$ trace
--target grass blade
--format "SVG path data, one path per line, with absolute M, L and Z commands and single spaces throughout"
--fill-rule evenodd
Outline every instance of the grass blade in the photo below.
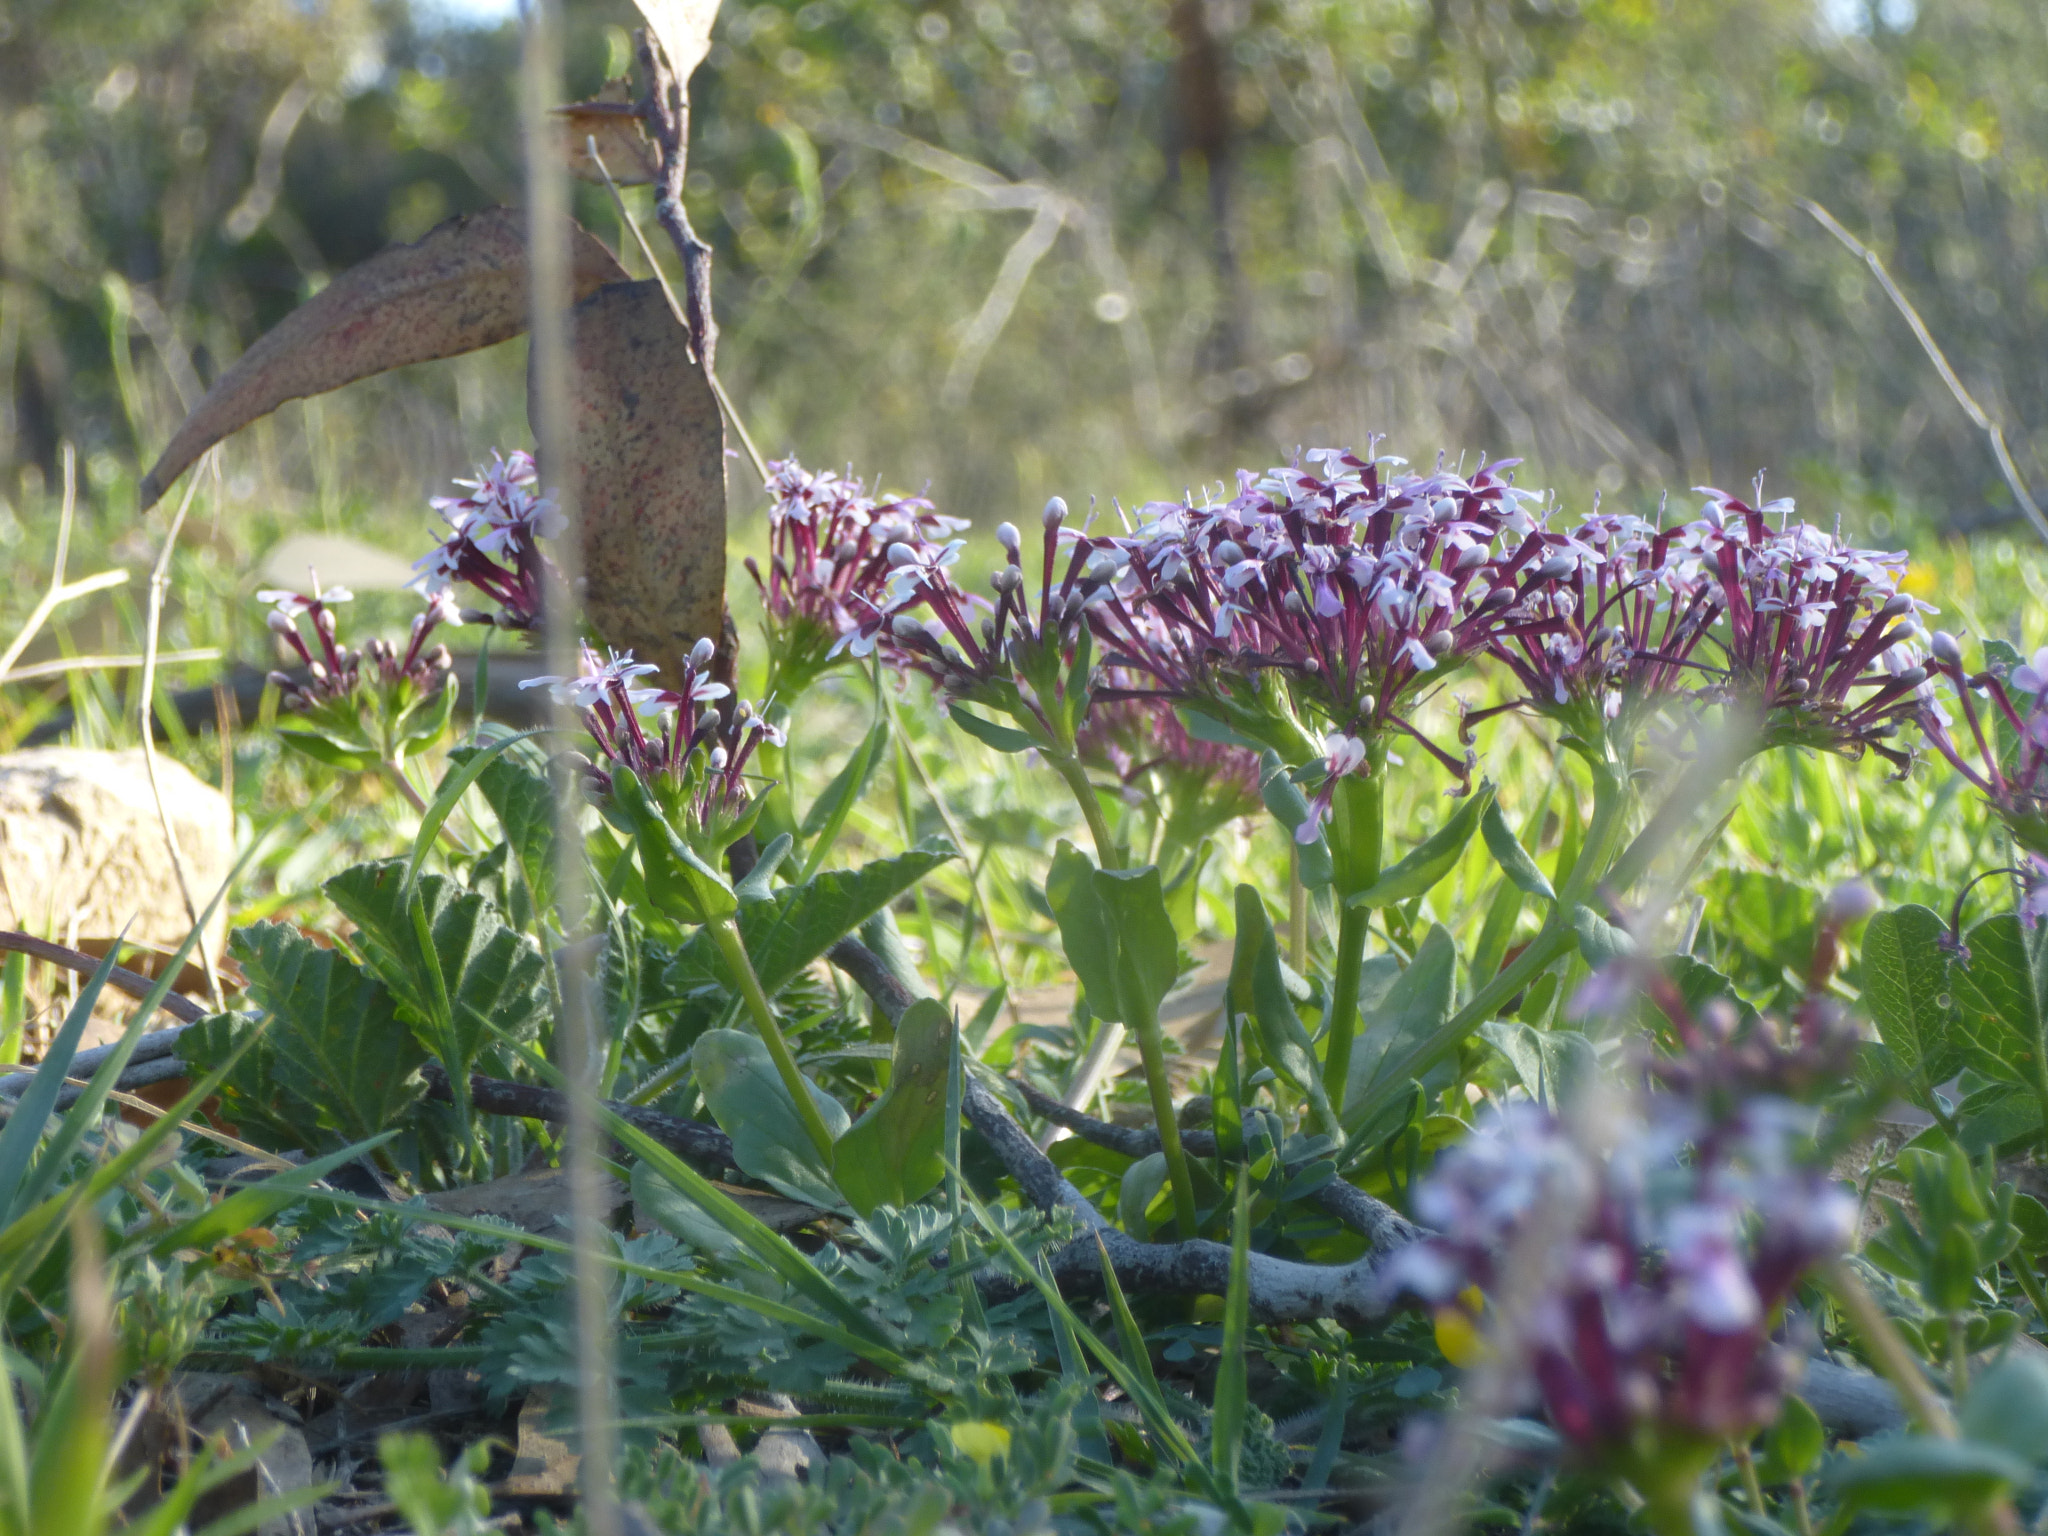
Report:
M 1249 1327 L 1250 1180 L 1242 1176 L 1237 1179 L 1232 1231 L 1230 1271 L 1223 1316 L 1223 1334 L 1214 1393 L 1211 1432 L 1211 1464 L 1220 1482 L 1231 1491 L 1236 1489 L 1248 1399 L 1247 1351 Z
M 29 1163 L 44 1126 L 54 1109 L 70 1064 L 119 952 L 119 943 L 112 945 L 80 993 L 28 1088 L 21 1094 L 0 1134 L 0 1228 L 4 1228 L 18 1208 L 34 1203 L 28 1191 Z M 45 1158 L 44 1168 L 52 1167 L 55 1159 Z

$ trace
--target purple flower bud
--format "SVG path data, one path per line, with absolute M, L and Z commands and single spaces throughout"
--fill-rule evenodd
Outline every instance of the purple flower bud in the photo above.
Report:
M 281 635 L 294 631 L 295 627 L 293 621 L 280 611 L 274 609 L 266 615 L 266 623 L 271 630 Z
M 1021 549 L 1021 534 L 1014 523 L 1004 521 L 997 526 L 996 533 L 997 539 L 1004 549 L 1012 554 L 1018 554 Z
M 692 670 L 701 670 L 709 666 L 715 655 L 715 644 L 710 638 L 705 637 L 696 642 L 689 655 L 688 664 Z
M 1945 665 L 1952 666 L 1960 666 L 1963 658 L 1962 648 L 1956 638 L 1944 631 L 1935 631 L 1931 637 L 1930 647 L 1934 657 Z
M 1884 604 L 1879 614 L 1880 620 L 1889 620 L 1914 611 L 1914 602 L 1910 596 L 1902 593 L 1893 596 Z
M 1424 648 L 1434 657 L 1441 658 L 1453 648 L 1454 638 L 1449 629 L 1440 629 L 1429 634 L 1423 641 Z
M 1217 544 L 1214 551 L 1215 557 L 1219 564 L 1228 567 L 1237 565 L 1245 559 L 1245 553 L 1242 547 L 1234 541 L 1226 539 Z
M 909 642 L 921 641 L 925 636 L 924 625 L 917 619 L 908 613 L 900 613 L 894 616 L 891 626 L 892 632 L 898 640 Z
M 1828 895 L 1825 905 L 1826 921 L 1838 926 L 1857 922 L 1872 915 L 1880 906 L 1880 896 L 1870 885 L 1860 880 L 1852 880 L 1838 885 Z
M 897 568 L 915 564 L 918 558 L 915 550 L 907 544 L 900 542 L 889 544 L 886 551 L 886 560 L 890 567 Z
M 1068 515 L 1068 504 L 1058 495 L 1047 500 L 1042 513 L 1043 526 L 1048 530 L 1055 530 L 1063 524 Z
M 1578 562 L 1577 557 L 1566 553 L 1559 553 L 1549 557 L 1538 566 L 1535 573 L 1541 580 L 1556 580 L 1568 576 L 1577 568 Z

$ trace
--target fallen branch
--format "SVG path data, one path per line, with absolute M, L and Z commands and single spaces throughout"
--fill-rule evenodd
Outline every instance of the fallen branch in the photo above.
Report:
M 1368 1239 L 1374 1247 L 1390 1251 L 1414 1240 L 1423 1233 L 1395 1210 L 1344 1180 L 1334 1177 L 1309 1197 L 1327 1212 Z M 1136 1159 L 1162 1150 L 1157 1128 L 1119 1126 L 1088 1115 L 1018 1078 L 1009 1080 L 1034 1112 L 1096 1145 Z M 1218 1146 L 1213 1133 L 1201 1130 L 1183 1130 L 1182 1145 L 1193 1156 L 1214 1156 Z
M 731 1140 L 719 1127 L 678 1117 L 648 1107 L 607 1100 L 602 1106 L 688 1161 L 718 1173 L 735 1166 Z M 569 1094 L 555 1089 L 472 1074 L 468 1080 L 472 1107 L 489 1114 L 565 1124 L 569 1113 Z M 452 1103 L 453 1095 L 447 1075 L 439 1065 L 430 1063 L 423 1071 L 428 1098 Z

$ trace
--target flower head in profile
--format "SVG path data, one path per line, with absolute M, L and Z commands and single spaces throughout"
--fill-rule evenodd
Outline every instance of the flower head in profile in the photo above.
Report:
M 952 535 L 968 526 L 964 520 L 938 514 L 925 497 L 870 497 L 862 482 L 826 472 L 811 473 L 792 459 L 770 462 L 770 552 L 767 572 L 750 556 L 745 564 L 762 592 L 779 687 L 797 692 L 840 654 L 866 655 L 873 644 L 859 642 L 858 633 L 882 612 L 904 562 L 897 547 L 914 552 L 926 566 L 938 564 Z
M 1916 720 L 1926 738 L 1983 797 L 2023 850 L 2037 858 L 2048 855 L 2048 646 L 2019 661 L 2009 651 L 1987 656 L 1987 666 L 1973 672 L 1965 668 L 1962 643 L 1939 631 L 1928 641 L 1929 667 L 1947 682 L 1962 720 L 1960 725 L 1930 687 L 1921 692 Z M 2027 883 L 2030 894 L 2041 883 L 2034 877 Z
M 1471 766 L 1423 737 L 1409 719 L 1422 694 L 1492 643 L 1508 610 L 1554 576 L 1535 498 L 1509 483 L 1510 461 L 1482 465 L 1468 476 L 1441 469 L 1429 475 L 1402 473 L 1397 460 L 1315 449 L 1297 466 L 1239 475 L 1238 495 L 1226 501 L 1147 503 L 1129 535 L 1108 541 L 1125 555 L 1129 573 L 1090 617 L 1107 657 L 1159 694 L 1196 705 L 1300 765 L 1326 731 L 1372 741 L 1391 729 L 1413 736 L 1463 781 Z
M 566 522 L 553 502 L 539 494 L 537 469 L 531 456 L 519 450 L 504 458 L 494 451 L 491 463 L 478 467 L 475 479 L 455 482 L 468 491 L 464 496 L 431 498 L 431 504 L 453 530 L 427 555 L 415 563 L 413 585 L 434 597 L 457 586 L 471 587 L 497 610 L 466 610 L 467 617 L 515 630 L 533 630 L 541 624 L 549 565 L 540 541 L 558 536 Z
M 279 690 L 281 708 L 302 720 L 305 728 L 279 732 L 288 742 L 336 764 L 360 769 L 401 761 L 405 755 L 439 737 L 451 716 L 456 689 L 448 647 L 427 642 L 441 625 L 459 626 L 463 620 L 445 593 L 434 596 L 412 623 L 408 644 L 402 651 L 376 636 L 353 649 L 340 641 L 334 607 L 353 598 L 347 588 L 322 588 L 314 578 L 311 594 L 278 588 L 257 593 L 258 599 L 272 605 L 266 624 L 300 663 L 298 671 L 273 671 L 267 680 Z
M 1859 549 L 1810 524 L 1792 522 L 1793 504 L 1786 498 L 1755 507 L 1716 489 L 1701 488 L 1707 499 L 1700 518 L 1683 532 L 1686 555 L 1718 588 L 1727 619 L 1716 637 L 1725 652 L 1715 692 L 1755 722 L 1759 746 L 1805 745 L 1854 757 L 1873 750 L 1905 772 L 1911 757 L 1894 743 L 1902 722 L 1917 717 L 1928 698 L 1927 633 L 1918 620 L 1933 608 L 1898 588 L 1908 555 Z
M 1580 741 L 1596 741 L 1603 732 L 1628 740 L 1646 719 L 1695 690 L 1703 679 L 1692 658 L 1722 609 L 1718 586 L 1702 574 L 1697 561 L 1673 557 L 1680 535 L 1633 515 L 1597 512 L 1567 534 L 1546 534 L 1537 570 L 1550 578 L 1524 587 L 1501 616 L 1490 647 L 1525 692 L 1506 704 L 1466 714 L 1465 730 L 1500 710 L 1525 708 L 1558 720 Z
M 654 798 L 680 832 L 726 843 L 743 832 L 757 798 L 749 788 L 746 768 L 760 744 L 781 744 L 782 736 L 747 702 L 720 710 L 731 690 L 709 677 L 716 646 L 707 637 L 692 649 L 675 690 L 642 685 L 659 670 L 627 653 L 610 652 L 601 657 L 586 644 L 578 676 L 538 677 L 522 681 L 521 688 L 547 688 L 556 700 L 578 711 L 595 749 L 580 763 L 587 786 L 600 797 L 611 796 L 619 770 L 629 770 Z

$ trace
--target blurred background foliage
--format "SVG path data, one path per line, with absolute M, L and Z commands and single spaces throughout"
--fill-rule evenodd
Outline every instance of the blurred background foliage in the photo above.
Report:
M 2037 642 L 2045 567 L 1984 445 L 1873 281 L 1792 199 L 1817 200 L 1881 252 L 2041 490 L 2048 465 L 2048 14 L 2033 0 L 1344 0 L 810 1 L 727 6 L 695 86 L 691 218 L 715 247 L 721 371 L 764 448 L 918 489 L 986 528 L 1055 494 L 1143 499 L 1381 431 L 1397 453 L 1526 455 L 1525 481 L 1652 512 L 1661 492 L 1770 472 L 1769 489 L 1857 538 L 1916 548 L 1915 583 L 1962 628 Z M 133 484 L 210 378 L 332 274 L 455 213 L 519 199 L 516 19 L 493 0 L 119 0 L 0 0 L 0 551 L 19 574 L 0 594 L 0 630 L 12 635 L 51 561 L 61 445 L 77 444 L 83 475 L 71 574 L 121 564 L 139 579 L 65 611 L 27 657 L 140 650 L 140 586 L 178 498 L 138 520 Z M 343 532 L 407 560 L 426 548 L 427 496 L 496 447 L 526 445 L 521 344 L 291 404 L 225 446 L 218 482 L 203 474 L 172 577 L 162 644 L 270 664 L 255 588 L 287 535 Z M 1877 791 L 1877 770 L 1825 762 L 1740 810 L 1717 862 L 1866 872 L 1895 899 L 1932 898 L 1985 849 L 1980 815 L 1947 816 L 1948 776 L 1923 771 L 1905 796 Z M 311 792 L 261 733 L 236 736 L 238 802 L 316 825 L 263 881 L 283 900 L 393 813 L 369 782 Z M 0 748 L 69 707 L 79 741 L 133 740 L 135 674 L 94 670 L 0 694 Z M 628 0 L 573 0 L 570 86 L 591 95 L 630 58 Z M 410 600 L 363 583 L 350 633 L 402 634 Z M 1003 773 L 952 743 L 945 753 L 970 821 Z M 735 558 L 755 548 L 759 489 L 734 465 Z M 580 217 L 637 266 L 602 188 L 581 187 Z M 172 743 L 219 783 L 212 743 Z M 169 668 L 166 688 L 212 672 Z
M 1816 199 L 1882 252 L 2038 482 L 2048 476 L 2048 15 L 2032 0 L 1437 0 L 1078 0 L 1057 4 L 811 0 L 724 8 L 715 51 L 697 77 L 691 216 L 717 249 L 723 369 L 764 446 L 932 487 L 948 509 L 992 519 L 1049 494 L 1159 494 L 1312 444 L 1388 433 L 1397 451 L 1520 453 L 1545 482 L 1642 498 L 1702 480 L 1741 484 L 1767 466 L 1777 487 L 1836 502 L 1873 537 L 1906 524 L 1974 529 L 2013 510 L 1983 445 L 1856 261 L 1789 201 Z M 375 0 L 5 0 L 0 33 L 0 481 L 15 518 L 51 475 L 61 439 L 80 443 L 99 488 L 130 477 L 219 368 L 330 274 L 451 214 L 518 197 L 514 20 Z M 229 500 L 333 518 L 351 499 L 412 507 L 496 436 L 521 437 L 518 349 L 289 409 L 227 454 Z M 626 60 L 626 5 L 572 3 L 572 86 L 591 93 Z M 618 233 L 602 192 L 584 188 L 583 214 L 603 237 Z

